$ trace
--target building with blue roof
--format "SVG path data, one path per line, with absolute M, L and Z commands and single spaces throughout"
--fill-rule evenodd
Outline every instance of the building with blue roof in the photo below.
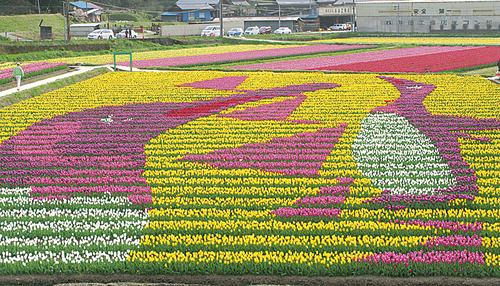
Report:
M 101 21 L 101 16 L 103 12 L 103 8 L 88 1 L 77 1 L 69 3 L 72 11 L 69 13 L 81 21 L 88 22 L 92 22 L 96 23 Z
M 160 15 L 162 21 L 167 22 L 195 22 L 212 21 L 214 18 L 217 10 L 214 8 L 219 4 L 219 0 L 178 0 L 176 4 L 165 12 Z
M 99 6 L 88 1 L 77 1 L 73 2 L 70 2 L 70 5 L 75 8 L 80 9 L 81 9 L 84 11 L 92 10 L 93 9 L 97 9 L 102 10 L 103 8 Z

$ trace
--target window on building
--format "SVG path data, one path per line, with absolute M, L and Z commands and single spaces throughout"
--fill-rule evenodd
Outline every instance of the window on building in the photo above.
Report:
M 435 20 L 431 20 L 430 23 L 430 25 L 435 25 L 435 23 L 436 25 Z
M 489 30 L 491 30 L 493 26 L 493 21 L 491 20 L 487 20 L 486 23 L 486 28 Z
M 385 20 L 385 25 L 392 25 L 392 21 L 391 20 L 387 20 L 386 22 Z
M 419 13 L 419 9 L 414 9 L 413 12 L 414 14 L 418 14 Z
M 439 9 L 439 14 L 444 14 L 445 13 L 445 9 Z
M 426 14 L 426 9 L 421 9 L 421 14 Z
M 447 24 L 447 20 L 441 20 L 441 25 L 446 26 Z
M 403 25 L 403 20 L 399 19 L 398 22 L 399 25 Z
M 419 25 L 425 25 L 425 21 L 423 20 L 419 20 Z
M 205 19 L 205 12 L 204 11 L 200 11 L 199 16 L 200 19 Z

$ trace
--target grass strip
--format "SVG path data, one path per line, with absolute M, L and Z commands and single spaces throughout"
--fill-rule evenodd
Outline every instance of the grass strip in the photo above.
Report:
M 67 66 L 65 65 L 61 65 L 63 66 L 59 66 L 41 70 L 35 71 L 34 72 L 26 73 L 23 79 L 27 79 L 42 75 L 43 75 L 66 69 L 67 69 Z M 15 81 L 16 80 L 12 77 L 8 78 L 2 79 L 0 79 L 0 85 L 2 85 L 10 83 Z

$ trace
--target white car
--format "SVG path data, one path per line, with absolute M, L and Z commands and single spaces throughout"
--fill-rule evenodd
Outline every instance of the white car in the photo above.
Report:
M 291 34 L 292 32 L 290 28 L 286 27 L 281 27 L 277 29 L 274 32 L 274 34 Z
M 330 25 L 329 29 L 335 31 L 340 31 L 347 30 L 347 24 L 335 24 L 331 26 Z
M 128 32 L 126 31 L 128 31 L 132 34 L 127 36 L 129 37 L 127 38 L 134 38 L 134 39 L 138 37 L 138 34 L 133 30 L 122 30 L 122 31 L 116 34 L 116 38 L 126 38 Z
M 88 34 L 87 38 L 90 39 L 108 39 L 110 40 L 115 38 L 113 31 L 109 29 L 97 29 Z
M 246 29 L 244 34 L 247 35 L 258 35 L 259 33 L 259 27 L 255 26 L 251 27 L 249 27 Z
M 216 36 L 220 36 L 220 26 L 208 26 L 204 28 L 201 33 L 201 36 L 210 36 L 214 37 Z

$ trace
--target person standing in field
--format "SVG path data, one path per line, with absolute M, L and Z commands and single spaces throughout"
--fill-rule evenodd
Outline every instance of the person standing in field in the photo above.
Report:
M 21 80 L 24 76 L 24 72 L 19 62 L 18 62 L 16 67 L 13 69 L 12 76 L 16 79 L 17 85 L 17 91 L 21 90 L 20 89 L 21 84 Z

